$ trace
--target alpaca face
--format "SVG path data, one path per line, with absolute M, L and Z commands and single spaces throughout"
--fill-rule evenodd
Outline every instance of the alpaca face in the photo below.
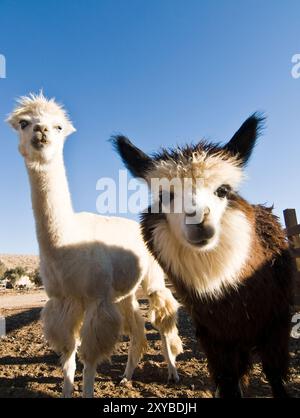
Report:
M 237 189 L 243 177 L 243 168 L 250 156 L 256 140 L 262 119 L 256 115 L 252 115 L 241 127 L 229 142 L 224 146 L 202 142 L 194 146 L 189 146 L 169 151 L 165 150 L 151 158 L 138 149 L 126 138 L 119 136 L 114 139 L 114 144 L 128 168 L 135 175 L 145 179 L 153 191 L 153 183 L 159 184 L 159 203 L 153 206 L 159 207 L 164 216 L 160 217 L 160 223 L 167 222 L 169 231 L 174 238 L 184 246 L 191 248 L 196 251 L 211 251 L 217 248 L 223 236 L 230 234 L 230 226 L 227 219 L 232 219 L 232 203 L 235 198 Z M 155 234 L 155 230 L 161 226 L 156 222 L 153 226 L 153 235 Z M 171 203 L 166 205 L 166 201 Z
M 28 163 L 33 163 L 46 164 L 52 161 L 57 154 L 62 151 L 64 143 L 64 139 L 75 130 L 62 107 L 57 104 L 53 99 L 48 100 L 41 94 L 37 96 L 31 95 L 28 97 L 22 97 L 19 101 L 17 107 L 9 117 L 8 121 L 11 125 L 19 134 L 19 151 Z
M 190 153 L 188 149 L 180 151 L 176 158 L 169 156 L 152 163 L 152 168 L 148 170 L 145 178 L 150 186 L 154 202 L 149 211 L 162 213 L 172 235 L 183 245 L 190 246 L 200 251 L 207 251 L 213 249 L 218 243 L 221 231 L 223 217 L 227 209 L 232 191 L 236 189 L 243 176 L 242 170 L 237 160 L 221 152 L 210 155 L 205 149 L 198 146 L 198 150 Z
M 62 149 L 64 141 L 62 122 L 51 115 L 45 113 L 37 114 L 33 114 L 28 115 L 28 113 L 20 118 L 18 130 L 20 139 L 19 148 L 20 152 L 28 162 L 35 162 L 46 163 L 51 161 L 55 156 L 58 151 Z
M 193 151 L 187 159 L 183 153 L 178 154 L 178 159 L 169 158 L 156 161 L 146 175 L 146 179 L 153 193 L 154 203 L 151 207 L 151 211 L 158 209 L 162 213 L 169 226 L 170 231 L 176 239 L 180 241 L 182 245 L 191 246 L 198 251 L 207 251 L 215 248 L 218 244 L 221 232 L 223 217 L 228 207 L 232 193 L 238 186 L 243 176 L 242 170 L 237 160 L 221 152 L 210 155 L 205 149 L 198 146 L 198 151 Z

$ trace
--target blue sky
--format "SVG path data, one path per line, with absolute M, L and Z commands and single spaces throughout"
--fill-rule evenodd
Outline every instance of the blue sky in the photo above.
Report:
M 197 140 L 204 136 L 212 140 L 226 141 L 246 118 L 256 110 L 265 111 L 268 117 L 267 128 L 257 147 L 247 171 L 249 179 L 242 188 L 243 195 L 254 203 L 275 204 L 276 213 L 280 215 L 283 209 L 289 207 L 300 209 L 299 176 L 300 80 L 291 77 L 292 56 L 300 51 L 300 2 L 296 0 L 88 0 L 43 0 L 0 0 L 0 54 L 6 55 L 7 79 L 0 79 L 0 189 L 1 193 L 0 216 L 0 253 L 37 253 L 37 249 L 27 176 L 22 158 L 17 153 L 17 137 L 4 122 L 6 114 L 11 111 L 16 97 L 43 88 L 46 95 L 55 97 L 66 105 L 78 131 L 68 139 L 65 148 L 66 165 L 75 211 L 96 211 L 96 180 L 102 176 L 115 177 L 122 165 L 107 140 L 115 132 L 125 133 L 146 151 L 153 151 L 162 145 L 167 146 Z

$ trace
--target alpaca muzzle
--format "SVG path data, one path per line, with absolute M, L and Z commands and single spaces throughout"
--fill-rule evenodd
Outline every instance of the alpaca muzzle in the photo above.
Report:
M 37 132 L 36 132 L 31 141 L 32 146 L 36 149 L 39 150 L 41 149 L 49 143 L 49 141 L 46 134 L 39 131 Z
M 202 247 L 208 244 L 210 239 L 214 237 L 215 233 L 215 231 L 214 227 L 209 224 L 202 222 L 203 223 L 193 224 L 186 224 L 185 226 L 186 236 L 187 240 L 190 244 Z

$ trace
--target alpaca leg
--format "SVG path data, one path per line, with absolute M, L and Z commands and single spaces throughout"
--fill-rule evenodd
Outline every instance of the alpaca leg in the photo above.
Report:
M 217 386 L 214 397 L 217 398 L 240 398 L 244 397 L 243 391 L 244 387 L 248 386 L 248 376 L 249 364 L 247 359 L 247 363 L 243 363 L 239 362 L 239 367 L 237 371 L 237 376 L 231 373 L 225 372 L 223 370 L 223 374 L 220 374 L 215 380 Z M 236 359 L 240 357 L 238 353 Z M 240 358 L 245 357 L 242 355 Z M 233 362 L 232 365 L 234 367 Z
M 120 383 L 124 384 L 132 379 L 133 373 L 141 357 L 147 346 L 147 342 L 145 334 L 145 327 L 144 320 L 140 312 L 138 303 L 135 295 L 132 295 L 119 303 L 119 305 L 124 319 L 124 333 L 129 334 L 130 338 L 130 343 L 127 363 L 123 378 Z
M 81 305 L 78 301 L 68 298 L 59 299 L 57 298 L 51 298 L 46 304 L 41 314 L 43 325 L 45 338 L 56 352 L 61 355 L 61 361 L 63 369 L 64 379 L 62 397 L 72 397 L 74 379 L 76 364 L 76 352 L 79 330 L 83 314 L 83 310 Z
M 264 372 L 271 386 L 274 399 L 275 398 L 285 398 L 289 397 L 284 385 L 284 382 L 288 374 L 289 360 L 289 333 L 290 331 L 289 324 L 287 324 L 281 328 L 283 329 L 269 333 L 268 341 L 263 346 L 259 347 L 259 351 L 261 358 Z
M 217 398 L 242 398 L 242 392 L 240 382 L 241 377 L 239 373 L 236 373 L 235 366 L 235 360 L 237 356 L 237 353 L 230 352 L 223 353 L 223 355 L 219 352 L 220 357 L 227 363 L 225 364 L 220 364 L 216 359 L 212 359 L 212 356 L 207 356 L 208 360 L 208 366 L 210 370 L 216 385 L 216 391 L 214 396 Z
M 74 381 L 76 366 L 76 348 L 70 353 L 64 353 L 61 360 L 62 360 L 64 379 L 62 394 L 63 398 L 69 398 L 72 396 Z
M 94 382 L 97 364 L 98 364 L 110 357 L 115 346 L 118 341 L 121 329 L 122 319 L 119 310 L 115 304 L 107 300 L 97 300 L 99 301 L 94 301 L 87 307 L 81 331 L 81 341 L 80 355 L 84 365 L 83 380 L 83 397 L 92 397 L 94 390 Z
M 84 362 L 83 379 L 83 397 L 86 398 L 92 398 L 94 395 L 94 385 L 97 368 L 97 363 L 93 363 L 86 361 Z
M 163 353 L 168 365 L 168 381 L 178 382 L 179 378 L 176 367 L 176 357 L 183 351 L 181 339 L 179 337 L 176 323 L 177 319 L 177 312 L 179 305 L 173 296 L 170 290 L 166 288 L 158 290 L 149 295 L 151 321 L 153 325 L 159 332 L 161 336 Z
M 242 379 L 248 372 L 250 362 L 249 357 L 249 352 L 246 350 L 241 350 L 238 348 L 238 344 L 225 344 L 209 335 L 206 330 L 200 329 L 198 327 L 197 336 L 200 339 L 202 347 L 207 357 L 209 371 L 216 385 L 215 397 L 224 398 L 242 398 L 241 384 L 240 383 Z
M 162 345 L 162 349 L 163 353 L 168 365 L 168 382 L 173 383 L 178 383 L 180 379 L 177 371 L 176 364 L 176 358 L 177 354 L 175 354 L 172 350 L 172 341 L 170 337 L 170 335 L 166 334 L 166 335 L 161 331 L 160 330 L 161 335 Z

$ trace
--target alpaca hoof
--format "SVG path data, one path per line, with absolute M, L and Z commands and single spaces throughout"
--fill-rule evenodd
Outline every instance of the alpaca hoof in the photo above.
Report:
M 214 393 L 214 398 L 220 398 L 220 389 L 218 385 Z
M 119 383 L 120 386 L 129 386 L 131 382 L 126 376 L 122 376 L 124 377 L 121 377 L 121 379 Z
M 125 377 L 123 377 L 119 382 L 120 385 L 122 386 L 126 386 L 128 382 L 128 379 Z
M 72 398 L 72 393 L 62 393 L 61 398 Z
M 94 398 L 94 394 L 89 392 L 87 393 L 83 393 L 83 396 L 81 397 L 86 398 Z
M 225 397 L 236 398 L 243 398 L 244 396 L 242 389 L 242 387 L 240 383 L 239 384 L 237 388 L 236 392 L 231 393 L 228 397 L 228 395 Z M 224 393 L 222 396 L 221 393 L 221 389 L 219 385 L 218 385 L 214 394 L 214 398 L 224 398 Z
M 73 386 L 65 385 L 64 385 L 61 396 L 63 398 L 72 398 L 73 392 Z
M 168 384 L 176 384 L 178 383 L 180 379 L 177 372 L 176 372 L 172 373 L 172 374 L 168 376 Z

